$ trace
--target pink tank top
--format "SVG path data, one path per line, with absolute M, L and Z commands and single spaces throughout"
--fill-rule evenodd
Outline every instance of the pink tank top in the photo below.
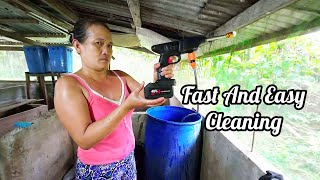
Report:
M 131 116 L 134 110 L 131 110 L 122 120 L 117 128 L 110 134 L 90 149 L 89 150 L 85 150 L 79 147 L 77 155 L 81 162 L 90 165 L 98 165 L 107 164 L 124 159 L 128 154 L 134 150 L 135 142 L 132 126 L 132 121 Z M 109 114 L 114 110 L 128 97 L 129 93 L 125 79 L 121 77 L 115 72 L 113 71 L 117 76 L 121 82 L 121 88 L 122 94 L 119 102 L 106 98 L 89 87 L 85 81 L 81 78 L 75 74 L 68 74 L 75 78 L 86 88 L 89 93 L 88 105 L 91 118 L 92 122 L 96 121 L 103 118 Z

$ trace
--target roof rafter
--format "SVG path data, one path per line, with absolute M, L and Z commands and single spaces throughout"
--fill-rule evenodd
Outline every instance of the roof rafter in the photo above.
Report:
M 38 20 L 34 19 L 26 19 L 10 18 L 12 19 L 7 18 L 4 18 L 0 19 L 0 24 L 25 24 L 23 23 L 32 24 L 38 24 L 39 22 Z
M 0 46 L 0 51 L 23 51 L 23 47 L 8 46 Z
M 27 14 L 36 19 L 41 20 L 46 23 L 49 24 L 62 32 L 67 33 L 71 30 L 73 26 L 67 22 L 64 21 L 59 19 L 43 9 L 40 8 L 29 1 L 25 0 L 10 0 L 13 2 L 20 7 L 18 8 L 26 12 Z
M 37 42 L 21 36 L 16 34 L 16 33 L 9 32 L 2 30 L 0 30 L 0 35 L 13 39 L 20 41 L 26 44 L 35 45 L 46 46 L 45 44 Z
M 256 3 L 244 11 L 227 22 L 223 25 L 216 29 L 208 33 L 207 36 L 209 37 L 214 34 L 216 36 L 226 34 L 226 33 L 234 31 L 252 23 L 266 16 L 271 13 L 275 12 L 280 9 L 285 7 L 299 0 L 267 0 L 269 1 L 263 0 L 261 0 Z
M 65 5 L 63 1 L 59 0 L 40 0 L 45 3 L 52 8 L 58 12 L 65 18 L 69 20 L 70 22 L 75 23 L 79 18 L 76 12 L 72 10 L 72 9 Z
M 140 4 L 139 0 L 127 0 L 128 5 L 131 15 L 133 19 L 134 25 L 134 27 L 141 27 L 142 23 L 141 24 L 140 9 Z
M 61 33 L 17 33 L 20 35 L 24 37 L 43 37 L 50 38 L 48 37 L 53 38 L 65 38 L 66 36 L 65 34 Z

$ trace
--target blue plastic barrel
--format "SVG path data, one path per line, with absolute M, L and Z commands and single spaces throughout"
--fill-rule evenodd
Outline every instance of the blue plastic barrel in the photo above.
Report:
M 29 72 L 30 73 L 46 73 L 51 71 L 50 64 L 48 58 L 48 50 L 46 47 L 38 46 L 24 46 L 23 48 L 27 64 Z
M 144 164 L 145 178 L 147 180 L 199 180 L 200 168 L 201 140 L 201 122 L 203 118 L 199 113 L 182 107 L 168 106 L 160 106 L 151 108 L 146 111 L 147 115 L 145 134 L 144 150 L 145 150 Z
M 60 73 L 69 73 L 73 72 L 72 52 L 72 49 L 64 46 L 49 46 L 48 48 L 49 56 L 49 60 L 51 68 L 51 72 Z

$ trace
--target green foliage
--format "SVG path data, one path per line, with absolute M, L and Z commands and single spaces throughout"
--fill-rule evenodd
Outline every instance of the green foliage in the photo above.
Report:
M 219 86 L 221 93 L 229 89 L 232 85 L 239 84 L 241 89 L 252 90 L 256 85 L 261 85 L 265 88 L 271 84 L 277 85 L 278 89 L 303 89 L 308 91 L 307 98 L 304 109 L 299 111 L 289 105 L 269 106 L 261 104 L 258 109 L 263 115 L 272 116 L 284 116 L 284 122 L 281 134 L 276 138 L 272 136 L 267 132 L 257 132 L 258 136 L 255 142 L 254 150 L 263 156 L 274 165 L 292 179 L 320 179 L 320 144 L 318 139 L 320 138 L 320 67 L 320 38 L 313 38 L 318 35 L 297 37 L 252 48 L 223 55 L 197 59 L 198 75 L 199 81 L 204 80 L 211 83 L 206 87 Z M 206 107 L 200 107 L 208 112 L 213 110 L 224 112 L 229 115 L 251 115 L 255 112 L 256 106 L 250 106 L 240 105 L 228 107 L 224 107 L 220 100 L 219 104 L 215 106 Z M 185 70 L 190 71 L 188 63 L 184 62 L 181 66 L 182 71 L 177 71 L 176 77 L 178 84 L 181 79 L 192 78 L 193 75 L 185 72 Z M 251 145 L 252 134 L 235 132 L 234 135 L 238 137 L 243 144 Z

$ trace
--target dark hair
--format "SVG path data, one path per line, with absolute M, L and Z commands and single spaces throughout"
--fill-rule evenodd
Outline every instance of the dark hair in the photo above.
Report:
M 95 19 L 88 18 L 84 18 L 77 21 L 74 26 L 73 31 L 70 32 L 70 38 L 69 40 L 71 44 L 73 39 L 77 39 L 80 43 L 82 43 L 86 40 L 87 36 L 87 29 L 92 25 L 99 25 L 103 26 L 109 30 L 110 32 L 110 28 L 102 21 Z

